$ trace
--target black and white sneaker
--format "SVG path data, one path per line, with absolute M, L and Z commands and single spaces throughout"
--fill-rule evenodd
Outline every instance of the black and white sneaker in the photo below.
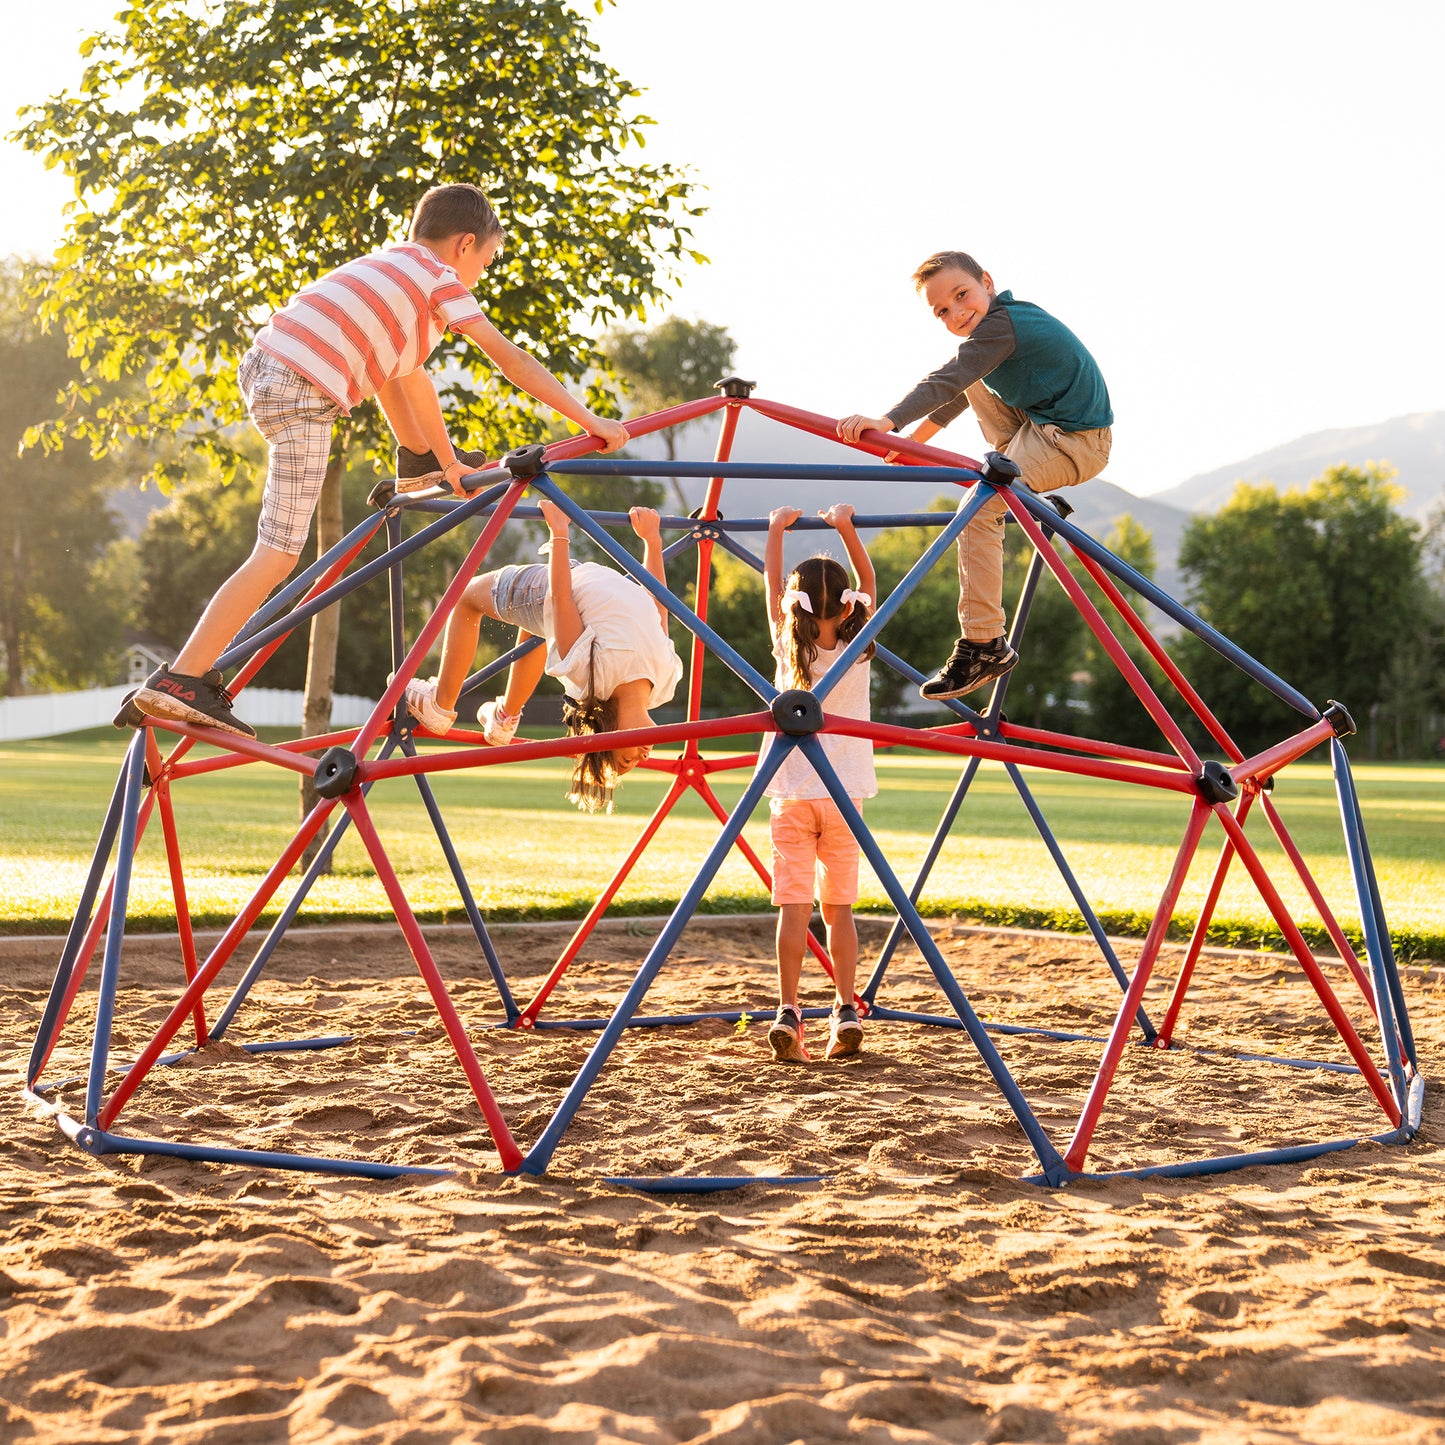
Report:
M 826 1057 L 830 1059 L 853 1056 L 862 1050 L 863 1029 L 855 1008 L 851 1003 L 845 1004 L 835 1001 L 830 1018 L 830 1031 Z
M 256 731 L 233 714 L 231 696 L 218 669 L 212 669 L 200 677 L 176 673 L 164 667 L 155 670 L 130 701 L 128 705 L 151 717 L 212 727 L 248 738 L 255 738 Z M 116 722 L 127 714 L 124 706 Z
M 444 468 L 433 451 L 418 453 L 398 445 L 395 458 L 397 492 L 408 493 L 446 484 Z M 454 448 L 458 460 L 475 470 L 479 470 L 486 465 L 487 458 L 484 452 Z
M 960 697 L 1006 674 L 1018 662 L 1018 654 L 1001 635 L 987 643 L 976 643 L 960 637 L 949 659 L 939 671 L 920 686 L 920 695 L 929 700 L 946 700 Z
M 803 1044 L 803 1023 L 799 1009 L 792 1005 L 781 1005 L 778 1010 L 775 1020 L 770 1028 L 768 1038 L 774 1062 L 808 1062 L 808 1056 Z

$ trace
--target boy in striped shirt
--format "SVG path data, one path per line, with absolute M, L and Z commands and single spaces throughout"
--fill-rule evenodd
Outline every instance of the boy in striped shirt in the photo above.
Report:
M 409 240 L 344 265 L 307 286 L 269 319 L 240 363 L 239 383 L 251 417 L 269 444 L 269 462 L 256 544 L 249 558 L 217 591 L 173 664 L 155 671 L 132 700 L 142 713 L 255 737 L 254 730 L 236 717 L 215 660 L 273 589 L 290 574 L 305 544 L 327 469 L 334 420 L 374 395 L 397 439 L 397 475 L 412 487 L 458 480 L 482 465 L 482 455 L 453 449 L 436 390 L 423 366 L 447 329 L 473 339 L 509 381 L 600 440 L 603 451 L 615 451 L 629 439 L 623 425 L 589 412 L 545 367 L 495 329 L 470 293 L 506 239 L 501 224 L 481 189 L 469 184 L 432 187 L 414 212 Z M 115 721 L 123 726 L 131 700 Z

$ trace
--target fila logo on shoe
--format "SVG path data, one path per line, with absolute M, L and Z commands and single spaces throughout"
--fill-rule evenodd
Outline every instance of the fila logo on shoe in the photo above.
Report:
M 157 689 L 164 691 L 183 701 L 193 702 L 197 696 L 195 691 L 186 687 L 172 678 L 168 677 L 158 681 L 156 685 Z

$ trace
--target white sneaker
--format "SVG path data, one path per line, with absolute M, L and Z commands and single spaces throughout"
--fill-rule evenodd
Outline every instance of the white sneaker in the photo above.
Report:
M 520 712 L 514 715 L 506 713 L 502 707 L 502 699 L 498 698 L 484 704 L 478 709 L 477 718 L 482 725 L 486 742 L 494 747 L 512 743 L 520 722 Z
M 457 715 L 455 709 L 444 709 L 436 701 L 437 680 L 414 678 L 406 686 L 405 697 L 408 708 L 427 730 L 438 735 L 446 735 L 455 723 Z

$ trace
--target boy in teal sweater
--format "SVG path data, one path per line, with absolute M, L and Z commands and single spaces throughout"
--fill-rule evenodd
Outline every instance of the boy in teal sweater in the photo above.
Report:
M 918 421 L 910 439 L 925 443 L 970 406 L 989 445 L 1019 465 L 1024 483 L 1037 493 L 1085 482 L 1101 473 L 1109 458 L 1113 415 L 1105 382 L 1091 354 L 1068 328 L 1041 308 L 995 289 L 991 276 L 967 253 L 945 250 L 927 258 L 912 277 L 934 315 L 962 342 L 955 357 L 928 376 L 881 416 L 850 415 L 838 423 L 838 436 L 856 442 L 865 431 L 893 432 Z M 1004 636 L 1005 615 L 1002 607 L 1004 498 L 995 493 L 960 536 L 958 544 L 960 638 L 947 662 L 919 690 L 930 701 L 959 697 L 1007 673 L 1019 658 Z

